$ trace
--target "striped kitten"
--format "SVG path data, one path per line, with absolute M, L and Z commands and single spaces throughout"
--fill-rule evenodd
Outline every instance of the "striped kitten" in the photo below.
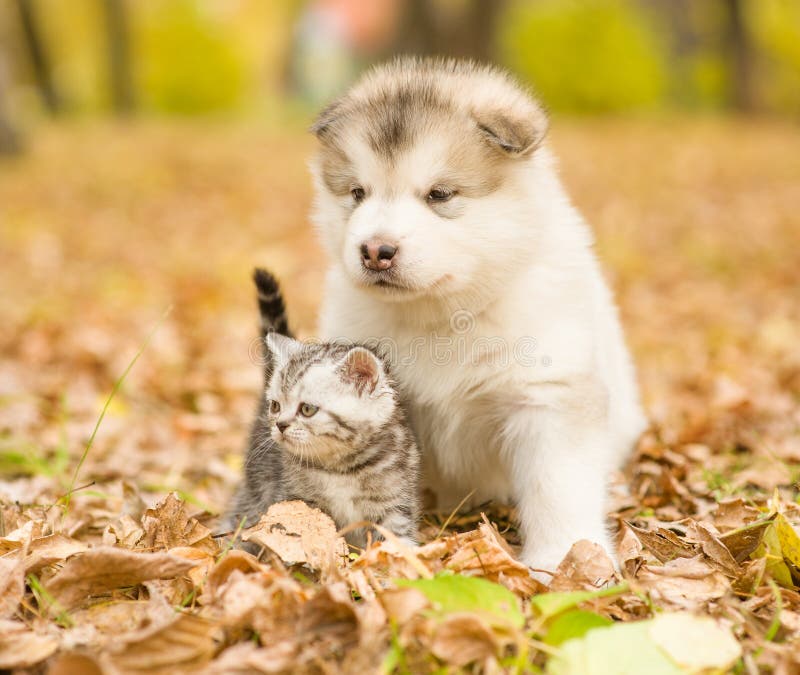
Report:
M 386 364 L 375 352 L 363 346 L 337 343 L 303 343 L 290 337 L 283 299 L 277 282 L 269 272 L 258 269 L 254 275 L 258 293 L 263 334 L 269 354 L 265 377 L 265 392 L 251 436 L 251 444 L 245 463 L 245 479 L 237 494 L 228 520 L 234 527 L 244 515 L 251 524 L 276 501 L 300 499 L 330 514 L 340 528 L 359 520 L 380 524 L 409 544 L 416 542 L 418 508 L 418 451 Z M 361 528 L 347 535 L 347 540 L 355 546 L 365 546 L 368 532 Z M 376 531 L 372 539 L 382 538 Z

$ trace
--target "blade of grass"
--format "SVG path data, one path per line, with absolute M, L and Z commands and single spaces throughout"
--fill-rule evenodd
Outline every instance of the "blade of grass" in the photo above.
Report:
M 112 401 L 122 386 L 127 376 L 146 348 L 149 344 L 156 331 L 161 325 L 171 311 L 173 306 L 169 306 L 160 317 L 148 334 L 136 353 L 114 385 L 111 392 L 106 400 L 85 448 L 78 462 L 67 492 L 64 498 L 64 513 L 68 511 L 70 504 L 71 496 L 80 471 L 94 442 L 97 433 L 107 411 Z

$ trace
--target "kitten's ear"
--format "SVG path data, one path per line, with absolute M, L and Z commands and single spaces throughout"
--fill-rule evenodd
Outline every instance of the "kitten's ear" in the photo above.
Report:
M 268 352 L 279 367 L 287 362 L 291 356 L 301 348 L 302 344 L 298 341 L 281 334 L 274 332 L 268 332 L 265 338 L 265 342 Z
M 353 384 L 359 394 L 364 392 L 373 393 L 381 379 L 383 371 L 382 365 L 378 358 L 370 351 L 362 347 L 355 347 L 348 352 L 339 364 L 339 371 L 346 382 Z
M 473 111 L 473 117 L 486 140 L 505 154 L 512 157 L 521 157 L 529 155 L 541 144 L 547 132 L 548 122 L 545 112 L 537 105 L 531 101 L 519 101 L 507 108 L 488 107 Z

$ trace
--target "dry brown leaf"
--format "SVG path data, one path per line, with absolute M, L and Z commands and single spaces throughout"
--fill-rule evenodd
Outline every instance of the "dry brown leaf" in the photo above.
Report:
M 737 529 L 729 531 L 719 537 L 720 541 L 724 544 L 736 561 L 740 563 L 747 559 L 760 545 L 767 529 L 773 521 L 773 516 L 763 520 L 745 525 Z
M 201 587 L 206 579 L 210 571 L 215 565 L 215 557 L 210 553 L 202 549 L 191 547 L 177 547 L 167 551 L 170 555 L 193 562 L 196 565 L 186 573 L 193 585 L 197 588 Z
M 735 498 L 719 502 L 712 514 L 715 526 L 724 533 L 730 530 L 736 530 L 752 522 L 760 517 L 761 513 L 741 498 Z
M 0 669 L 8 669 L 8 670 L 31 667 L 43 661 L 52 655 L 58 647 L 60 641 L 52 635 L 41 635 L 30 630 L 28 626 L 21 622 L 0 620 Z
M 681 558 L 668 562 L 662 566 L 644 565 L 637 576 L 637 582 L 647 590 L 656 602 L 662 603 L 668 607 L 695 610 L 699 609 L 709 602 L 723 597 L 730 591 L 730 584 L 726 577 L 705 562 L 699 556 L 694 558 Z
M 445 569 L 468 576 L 480 576 L 502 584 L 522 597 L 528 597 L 533 593 L 545 590 L 544 586 L 531 577 L 528 567 L 515 558 L 511 549 L 484 514 L 477 530 L 445 537 L 418 548 L 414 553 L 435 572 Z
M 680 558 L 691 558 L 698 554 L 695 547 L 680 538 L 668 529 L 659 527 L 654 531 L 643 529 L 626 522 L 627 526 L 633 531 L 644 547 L 656 557 L 660 562 L 665 563 Z
M 214 566 L 209 572 L 200 600 L 205 604 L 212 602 L 217 597 L 219 588 L 224 585 L 233 571 L 238 570 L 244 573 L 262 572 L 275 573 L 269 568 L 260 564 L 254 556 L 242 550 L 232 549 L 225 554 Z
M 47 675 L 106 675 L 106 671 L 96 658 L 91 654 L 83 652 L 69 652 L 58 655 L 50 665 L 47 671 Z
M 219 547 L 211 537 L 211 531 L 196 520 L 188 515 L 185 502 L 179 499 L 175 493 L 171 493 L 153 509 L 147 509 L 142 517 L 142 527 L 145 533 L 136 547 L 152 550 L 168 549 L 179 547 L 195 547 L 215 554 L 219 552 Z
M 151 579 L 169 579 L 186 573 L 194 566 L 194 562 L 172 556 L 166 553 L 139 553 L 122 549 L 99 547 L 71 557 L 57 574 L 45 583 L 46 589 L 61 607 L 68 610 L 81 604 L 90 597 L 101 595 L 118 588 L 135 585 Z
M 618 555 L 622 570 L 626 577 L 634 577 L 644 562 L 642 543 L 634 533 L 630 527 L 621 527 L 621 539 L 618 548 Z
M 144 535 L 144 529 L 129 514 L 123 514 L 120 518 L 109 524 L 104 532 L 103 544 L 108 545 L 118 545 L 127 548 L 135 548 Z
M 582 590 L 594 590 L 610 583 L 615 577 L 614 564 L 601 546 L 586 540 L 580 540 L 573 545 L 557 569 L 549 587 L 553 591 Z
M 693 543 L 699 544 L 704 554 L 714 567 L 730 578 L 737 578 L 741 572 L 740 566 L 727 547 L 720 539 L 717 533 L 713 532 L 707 525 L 690 520 L 687 529 L 687 539 Z
M 301 672 L 298 661 L 296 643 L 290 642 L 283 642 L 271 647 L 265 648 L 259 647 L 251 642 L 240 642 L 222 652 L 206 669 L 202 671 L 203 675 L 251 675 L 258 673 L 270 675 Z
M 25 561 L 12 558 L 0 558 L 0 619 L 8 618 L 15 614 L 24 595 L 25 589 Z
M 765 556 L 748 562 L 743 565 L 743 571 L 737 579 L 733 580 L 732 585 L 735 592 L 740 595 L 747 596 L 752 596 L 757 590 L 763 581 L 766 570 L 767 560 Z
M 347 545 L 342 537 L 338 536 L 335 523 L 329 516 L 318 509 L 310 507 L 303 501 L 280 502 L 271 506 L 256 525 L 242 531 L 242 539 L 267 548 L 274 553 L 287 565 L 305 564 L 314 569 L 327 571 L 343 565 L 346 561 L 348 552 Z
M 178 614 L 167 624 L 155 625 L 120 637 L 120 643 L 112 645 L 108 653 L 108 658 L 115 668 L 126 673 L 171 673 L 194 670 L 206 664 L 212 657 L 215 651 L 215 637 L 219 631 L 218 627 L 206 619 L 190 614 Z
M 438 658 L 456 667 L 462 667 L 474 662 L 480 664 L 496 659 L 502 644 L 492 629 L 480 616 L 469 613 L 456 613 L 448 616 L 436 626 L 431 643 L 431 650 Z
M 379 598 L 389 617 L 397 621 L 401 625 L 407 623 L 415 616 L 419 615 L 422 611 L 430 606 L 430 603 L 424 594 L 416 588 L 407 587 L 405 588 L 389 589 L 381 593 Z

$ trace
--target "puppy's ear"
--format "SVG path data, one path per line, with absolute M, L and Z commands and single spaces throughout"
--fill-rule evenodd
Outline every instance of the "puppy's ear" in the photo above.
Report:
M 320 140 L 324 140 L 330 130 L 331 126 L 337 119 L 341 111 L 342 105 L 340 100 L 335 100 L 321 111 L 310 128 L 311 132 L 315 134 Z
M 508 110 L 490 108 L 474 111 L 473 116 L 480 130 L 488 142 L 496 147 L 508 156 L 515 157 L 522 157 L 531 154 L 542 142 L 546 134 L 548 126 L 547 117 L 543 110 L 534 104 L 517 106 Z

